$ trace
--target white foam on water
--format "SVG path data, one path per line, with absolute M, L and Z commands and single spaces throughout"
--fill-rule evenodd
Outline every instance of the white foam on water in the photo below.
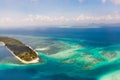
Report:
M 80 46 L 72 46 L 72 48 L 58 52 L 58 53 L 51 55 L 50 56 L 50 57 L 58 59 L 63 59 L 68 58 L 73 55 L 74 55 L 74 51 L 77 50 L 84 49 Z
M 0 46 L 5 46 L 5 43 L 4 42 L 0 42 Z
M 42 48 L 36 48 L 35 51 L 42 51 L 49 50 L 51 48 L 49 47 L 44 47 Z

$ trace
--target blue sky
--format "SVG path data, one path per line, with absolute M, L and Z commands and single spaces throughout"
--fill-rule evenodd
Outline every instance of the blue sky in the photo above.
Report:
M 6 28 L 9 26 L 15 28 L 23 26 L 45 26 L 43 27 L 54 26 L 73 26 L 77 25 L 82 26 L 86 24 L 96 23 L 97 24 L 106 23 L 104 24 L 120 23 L 120 0 L 0 0 L 0 25 L 2 28 Z M 34 27 L 30 27 L 32 28 Z

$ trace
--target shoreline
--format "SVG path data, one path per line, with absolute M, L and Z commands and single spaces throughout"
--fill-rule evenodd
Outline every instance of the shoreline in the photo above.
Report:
M 17 56 L 6 46 L 7 50 L 11 52 L 9 53 L 12 53 L 13 56 L 23 63 L 27 64 L 34 63 L 38 63 L 39 62 L 39 58 L 37 58 L 31 61 L 26 61 L 21 59 Z
M 5 43 L 1 41 L 0 42 L 0 46 L 5 46 Z
M 34 63 L 38 63 L 39 62 L 39 58 L 38 57 L 33 60 L 29 61 L 26 61 L 21 59 L 12 52 L 14 51 L 12 51 L 6 46 L 4 42 L 0 41 L 0 46 L 5 46 L 8 51 L 17 59 L 21 62 L 27 64 Z M 32 47 L 31 47 L 27 45 L 24 45 L 30 48 L 32 50 L 38 55 L 38 53 L 33 50 Z
M 39 62 L 39 58 L 37 58 L 31 61 L 26 61 L 21 59 L 17 56 L 6 46 L 4 47 L 6 47 L 9 52 L 10 50 L 10 54 L 11 52 L 13 56 L 17 59 L 23 63 L 27 64 L 34 63 L 38 63 Z

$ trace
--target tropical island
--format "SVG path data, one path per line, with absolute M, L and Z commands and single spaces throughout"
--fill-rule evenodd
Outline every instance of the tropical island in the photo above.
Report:
M 39 58 L 37 52 L 34 51 L 31 47 L 26 45 L 20 41 L 12 38 L 1 36 L 0 37 L 0 44 L 6 47 L 13 55 L 14 56 L 20 61 L 23 63 L 27 64 L 31 63 L 35 63 L 39 62 Z

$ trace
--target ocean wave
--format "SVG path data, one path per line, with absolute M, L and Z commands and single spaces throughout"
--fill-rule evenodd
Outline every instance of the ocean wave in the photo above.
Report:
M 47 47 L 42 47 L 44 48 L 36 48 L 35 51 L 39 51 L 37 52 L 42 51 L 49 50 L 51 48 Z

